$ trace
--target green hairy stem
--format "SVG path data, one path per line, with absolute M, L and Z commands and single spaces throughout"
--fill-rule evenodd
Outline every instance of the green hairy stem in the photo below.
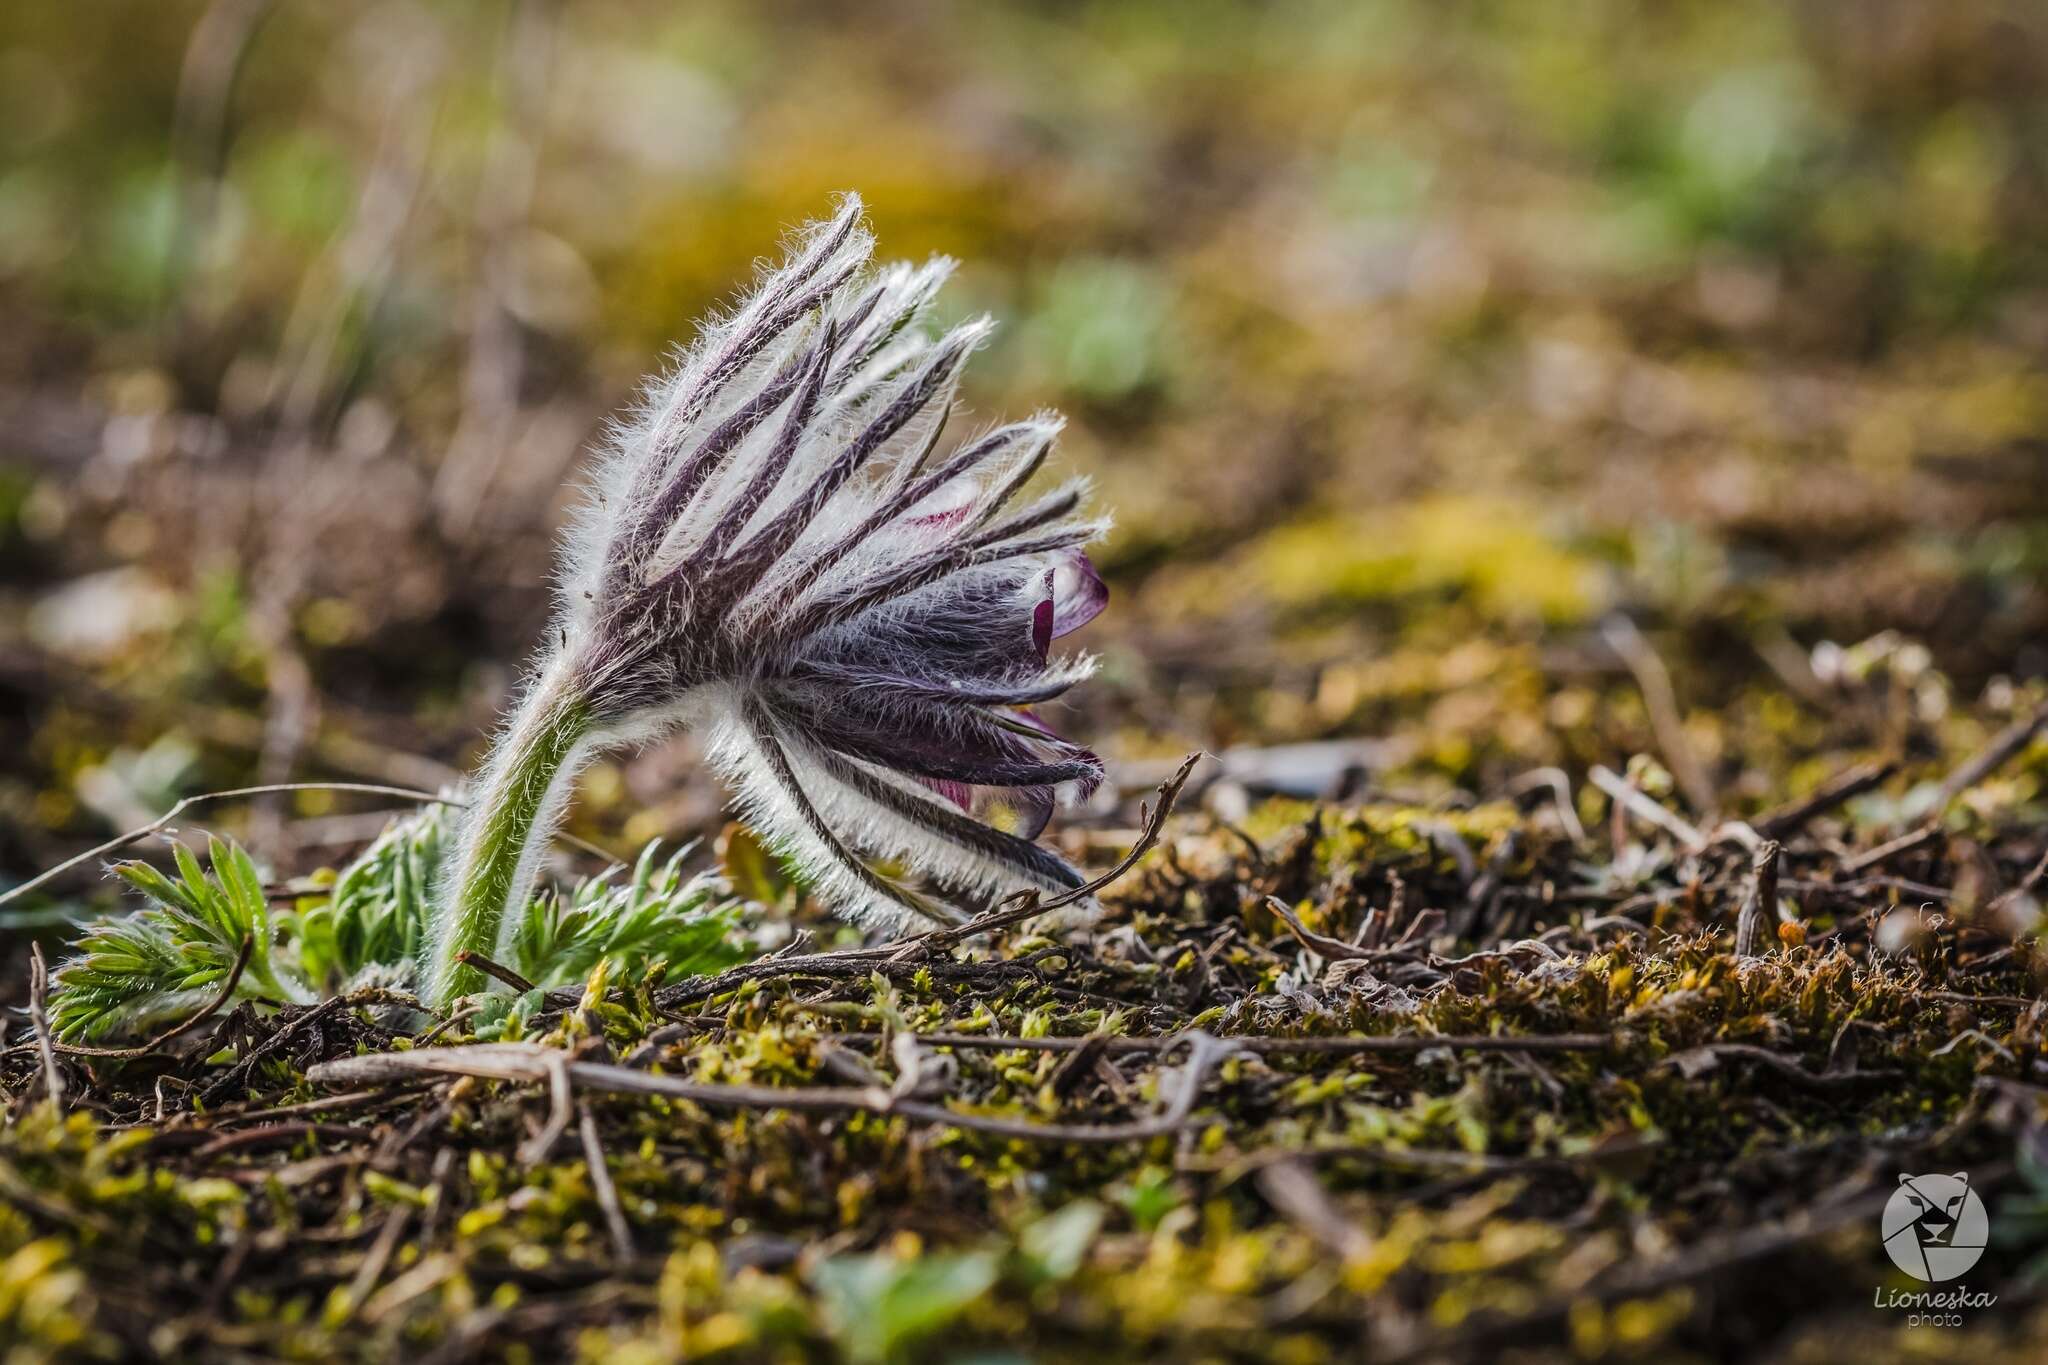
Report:
M 497 745 L 473 791 L 449 879 L 436 901 L 427 940 L 422 997 L 435 1007 L 487 988 L 484 973 L 458 960 L 464 952 L 497 959 L 509 914 L 523 909 L 542 853 L 559 817 L 568 788 L 595 725 L 587 699 L 559 679 L 559 664 L 536 688 Z

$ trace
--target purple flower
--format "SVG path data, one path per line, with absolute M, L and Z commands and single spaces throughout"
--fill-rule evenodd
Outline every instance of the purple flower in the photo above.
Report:
M 1073 480 L 1016 507 L 1061 429 L 1051 413 L 984 431 L 941 450 L 959 375 L 991 324 L 979 318 L 934 337 L 920 324 L 951 262 L 868 270 L 870 240 L 851 195 L 831 220 L 814 225 L 727 318 L 711 324 L 611 437 L 570 537 L 552 655 L 543 663 L 485 774 L 452 888 L 460 920 L 498 918 L 436 938 L 435 956 L 486 943 L 532 880 L 533 832 L 553 825 L 568 778 L 599 746 L 648 738 L 680 723 L 696 729 L 749 817 L 838 911 L 873 927 L 944 918 L 1017 889 L 1069 890 L 1082 880 L 1065 860 L 1032 842 L 1057 800 L 1086 796 L 1104 775 L 1098 756 L 1058 735 L 1032 712 L 1094 671 L 1088 656 L 1054 657 L 1051 645 L 1101 612 L 1108 592 L 1082 549 L 1108 526 L 1083 511 L 1086 483 Z M 921 887 L 884 872 L 881 860 L 918 876 Z

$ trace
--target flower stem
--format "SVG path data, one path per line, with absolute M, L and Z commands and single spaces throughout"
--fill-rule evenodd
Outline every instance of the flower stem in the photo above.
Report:
M 567 789 L 595 725 L 590 706 L 581 693 L 563 683 L 566 672 L 559 660 L 528 697 L 509 730 L 500 738 L 471 797 L 449 881 L 434 902 L 423 973 L 423 999 L 434 1007 L 487 988 L 484 973 L 457 960 L 464 951 L 491 958 L 498 954 L 508 911 L 522 911 L 543 849 L 558 820 Z

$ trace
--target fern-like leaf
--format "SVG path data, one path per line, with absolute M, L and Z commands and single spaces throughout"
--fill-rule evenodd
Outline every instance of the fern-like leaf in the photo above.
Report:
M 703 873 L 685 878 L 680 867 L 692 846 L 681 847 L 663 863 L 657 864 L 658 843 L 651 843 L 641 854 L 626 885 L 614 885 L 615 869 L 582 881 L 566 899 L 544 893 L 531 901 L 514 934 L 512 967 L 541 987 L 584 981 L 603 959 L 609 961 L 613 980 L 636 983 L 658 964 L 670 976 L 712 973 L 745 959 L 751 951 L 739 933 L 739 907 L 724 879 Z
M 138 860 L 115 865 L 113 871 L 150 902 L 140 913 L 90 925 L 78 944 L 79 952 L 62 966 L 54 979 L 53 1028 L 67 1041 L 102 1038 L 116 1032 L 140 1029 L 188 1011 L 213 993 L 234 965 L 245 939 L 251 944 L 250 960 L 237 987 L 237 996 L 305 1004 L 316 998 L 289 953 L 281 953 L 262 880 L 248 854 L 232 841 L 209 839 L 210 874 L 187 845 L 173 841 L 174 877 Z
M 210 839 L 206 865 L 184 844 L 173 842 L 171 872 L 134 860 L 111 870 L 146 901 L 140 911 L 90 924 L 52 982 L 53 1027 L 66 1041 L 99 1041 L 184 1017 L 218 992 L 247 939 L 252 951 L 234 996 L 262 1004 L 305 1004 L 366 985 L 409 987 L 450 843 L 450 821 L 439 806 L 391 823 L 326 889 L 279 913 L 272 910 L 253 860 L 234 842 Z M 683 874 L 686 846 L 661 863 L 650 844 L 623 885 L 615 871 L 584 880 L 565 894 L 546 891 L 531 899 L 520 918 L 508 965 L 542 986 L 581 983 L 606 961 L 613 981 L 636 984 L 658 966 L 671 976 L 716 972 L 751 955 L 740 929 L 740 905 L 722 877 Z
M 302 973 L 328 994 L 343 990 L 373 969 L 381 978 L 398 971 L 408 976 L 420 948 L 429 910 L 429 895 L 438 878 L 450 828 L 445 807 L 435 805 L 391 824 L 336 878 L 327 897 L 304 901 L 290 917 L 288 932 L 295 943 Z

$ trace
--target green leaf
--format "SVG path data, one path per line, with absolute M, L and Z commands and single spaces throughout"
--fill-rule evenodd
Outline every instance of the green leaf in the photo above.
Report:
M 196 1009 L 234 966 L 246 937 L 251 943 L 251 959 L 237 990 L 237 996 L 262 996 L 309 1004 L 312 996 L 294 976 L 291 962 L 275 962 L 270 920 L 259 873 L 246 853 L 230 841 L 209 840 L 210 875 L 183 842 L 171 842 L 176 879 L 142 862 L 118 864 L 115 874 L 145 897 L 145 907 L 131 916 L 102 920 L 86 926 L 76 944 L 78 952 L 61 966 L 53 979 L 52 1024 L 62 1038 L 98 1040 L 120 1032 L 138 1032 Z
M 232 840 L 209 838 L 206 869 L 190 847 L 173 842 L 174 875 L 136 860 L 113 869 L 146 903 L 138 913 L 87 925 L 53 982 L 53 1024 L 67 1041 L 141 1031 L 196 1008 L 232 968 L 245 937 L 252 943 L 250 959 L 236 997 L 303 1004 L 365 984 L 405 984 L 415 971 L 436 885 L 451 841 L 447 808 L 435 805 L 391 824 L 321 892 L 273 910 L 255 861 Z M 622 886 L 619 868 L 585 880 L 565 896 L 545 892 L 531 901 L 515 926 L 511 966 L 543 987 L 581 983 L 605 960 L 615 981 L 635 986 L 657 968 L 673 977 L 716 972 L 748 958 L 754 950 L 741 931 L 740 907 L 724 880 L 709 874 L 684 875 L 688 847 L 668 853 L 650 843 Z M 518 1032 L 527 1016 L 509 1007 L 478 1026 Z
M 1139 1171 L 1133 1179 L 1119 1191 L 1119 1198 L 1127 1212 L 1140 1229 L 1149 1232 L 1183 1202 L 1170 1171 L 1158 1166 L 1147 1166 Z
M 766 905 L 777 904 L 790 887 L 791 881 L 781 864 L 755 833 L 745 825 L 731 823 L 721 834 L 717 845 L 719 861 L 726 878 L 739 894 L 749 900 Z
M 711 974 L 751 956 L 751 948 L 739 930 L 739 907 L 724 880 L 704 873 L 685 879 L 680 867 L 690 848 L 680 848 L 657 868 L 655 844 L 643 852 L 626 886 L 613 885 L 618 868 L 585 880 L 565 899 L 545 892 L 531 901 L 514 929 L 511 964 L 520 974 L 544 986 L 568 985 L 585 980 L 601 960 L 609 960 L 620 983 L 635 984 L 658 966 L 670 977 Z
M 283 930 L 297 942 L 299 967 L 306 979 L 326 991 L 338 991 L 368 968 L 409 969 L 418 955 L 428 911 L 428 894 L 438 875 L 450 840 L 446 808 L 436 805 L 390 824 L 362 854 L 338 874 L 326 898 L 305 903 L 280 918 Z
M 851 1359 L 864 1363 L 888 1360 L 911 1343 L 954 1321 L 995 1285 L 1000 1259 L 990 1251 L 926 1255 L 908 1260 L 884 1253 L 829 1258 L 811 1272 L 834 1337 Z
M 1078 1271 L 1100 1230 L 1104 1216 L 1103 1206 L 1092 1200 L 1081 1199 L 1024 1227 L 1018 1237 L 1018 1249 L 1033 1279 L 1043 1283 L 1059 1282 L 1070 1278 Z

